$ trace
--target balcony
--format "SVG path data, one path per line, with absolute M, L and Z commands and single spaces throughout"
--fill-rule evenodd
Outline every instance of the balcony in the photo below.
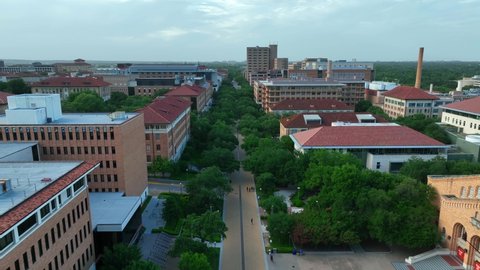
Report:
M 474 226 L 478 229 L 480 229 L 480 220 L 475 217 L 471 217 L 471 224 Z

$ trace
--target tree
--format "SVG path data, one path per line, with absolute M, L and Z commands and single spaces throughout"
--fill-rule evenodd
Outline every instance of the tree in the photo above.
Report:
M 270 172 L 266 172 L 261 174 L 257 177 L 255 179 L 256 186 L 260 195 L 264 195 L 268 196 L 273 194 L 275 192 L 276 186 L 276 180 L 274 176 Z
M 162 216 L 166 223 L 171 224 L 175 224 L 179 221 L 178 220 L 185 217 L 185 210 L 187 203 L 182 195 L 176 194 L 171 194 L 166 198 L 162 212 Z
M 270 196 L 266 198 L 265 198 L 260 201 L 260 206 L 265 209 L 265 211 L 269 212 L 270 214 L 282 212 L 280 213 L 286 213 L 287 211 L 287 206 L 285 202 L 285 198 L 282 196 Z
M 153 263 L 149 261 L 144 260 L 140 260 L 138 261 L 134 261 L 128 265 L 125 269 L 126 270 L 160 270 L 160 267 Z
M 416 157 L 413 157 L 403 164 L 400 170 L 401 175 L 405 175 L 424 183 L 426 183 L 427 177 L 430 174 L 429 163 L 428 161 L 425 161 L 420 158 Z
M 231 150 L 225 148 L 213 147 L 212 149 L 204 151 L 202 155 L 201 165 L 206 167 L 218 165 L 221 170 L 225 172 L 231 173 L 236 170 L 238 170 L 240 166 L 233 153 Z
M 370 112 L 370 113 L 375 115 L 379 115 L 386 119 L 387 120 L 391 119 L 390 118 L 386 112 L 381 108 L 376 106 L 372 106 L 366 110 L 368 111 L 366 112 Z
M 195 178 L 189 181 L 186 185 L 187 192 L 189 193 L 188 210 L 192 213 L 202 213 L 211 207 L 216 210 L 221 209 L 222 200 L 225 194 L 231 191 L 232 189 L 228 180 L 218 167 L 207 167 L 202 170 Z
M 194 237 L 197 237 L 203 242 L 207 241 L 212 242 L 219 240 L 226 237 L 225 232 L 228 230 L 223 220 L 219 211 L 213 211 L 209 210 L 200 215 L 196 215 L 194 214 L 187 216 L 183 227 L 183 231 L 184 235 L 190 235 Z
M 169 160 L 161 157 L 157 157 L 148 167 L 148 171 L 154 175 L 158 173 L 167 174 L 171 174 L 173 171 L 174 166 L 172 161 Z
M 104 102 L 102 98 L 98 94 L 91 91 L 83 91 L 83 92 L 71 94 L 66 101 L 62 104 L 64 111 L 73 112 L 101 112 L 106 111 L 106 107 Z
M 373 106 L 371 102 L 367 100 L 362 100 L 355 104 L 355 112 L 366 112 L 369 108 Z
M 292 230 L 294 223 L 293 216 L 283 212 L 278 213 L 274 213 L 269 215 L 268 220 L 268 224 L 267 228 L 269 232 L 273 238 L 278 240 L 283 243 L 288 243 L 288 237 Z
M 104 265 L 102 269 L 107 270 L 114 270 L 125 269 L 131 263 L 135 261 L 139 261 L 141 259 L 141 255 L 140 251 L 137 246 L 128 246 L 124 244 L 118 244 L 114 245 L 112 249 L 105 247 L 104 251 L 104 255 L 102 259 L 103 265 Z
M 31 93 L 31 87 L 30 87 L 25 83 L 23 79 L 12 79 L 14 80 L 9 80 L 6 84 L 6 89 L 4 89 L 4 90 L 13 94 L 20 94 Z
M 182 270 L 210 270 L 212 269 L 208 261 L 207 256 L 203 254 L 197 253 L 186 252 L 181 255 L 179 263 L 179 269 Z
M 169 255 L 176 257 L 180 256 L 181 254 L 186 252 L 199 253 L 207 253 L 208 248 L 206 244 L 207 243 L 200 242 L 185 236 L 186 235 L 181 235 L 176 238 L 173 248 L 169 251 Z

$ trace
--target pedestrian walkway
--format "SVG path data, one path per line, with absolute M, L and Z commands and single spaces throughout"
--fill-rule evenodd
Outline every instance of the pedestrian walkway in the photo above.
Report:
M 226 233 L 226 238 L 223 243 L 220 259 L 220 269 L 227 270 L 248 270 L 253 269 L 258 270 L 262 270 L 266 269 L 266 255 L 262 238 L 262 232 L 256 191 L 248 189 L 254 186 L 253 176 L 242 168 L 231 174 L 231 178 L 233 191 L 225 196 L 224 205 L 224 220 L 228 229 Z M 237 148 L 235 151 L 235 155 L 239 160 L 243 160 L 245 156 L 244 150 Z M 241 145 L 242 138 L 238 137 Z

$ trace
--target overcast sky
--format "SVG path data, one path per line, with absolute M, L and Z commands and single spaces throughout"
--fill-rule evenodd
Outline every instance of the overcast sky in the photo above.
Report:
M 168 61 L 187 61 L 246 60 L 246 46 L 266 46 L 270 43 L 278 43 L 278 57 L 287 57 L 291 60 L 300 60 L 306 57 L 326 57 L 331 59 L 397 61 L 416 60 L 419 46 L 425 47 L 425 60 L 480 60 L 480 0 L 252 0 L 46 0 L 0 0 L 0 59 L 72 60 L 79 57 L 87 60 Z

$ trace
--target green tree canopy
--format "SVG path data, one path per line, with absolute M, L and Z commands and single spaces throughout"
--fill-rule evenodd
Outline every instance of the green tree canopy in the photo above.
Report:
M 208 259 L 206 255 L 200 253 L 196 253 L 186 252 L 181 255 L 179 263 L 179 269 L 182 270 L 210 270 L 212 269 L 208 261 Z
M 112 249 L 105 247 L 104 254 L 102 258 L 103 266 L 102 270 L 113 270 L 126 269 L 130 264 L 135 262 L 141 260 L 141 255 L 140 251 L 137 246 L 128 246 L 124 244 L 118 244 L 114 245 Z
M 207 241 L 212 242 L 218 241 L 221 238 L 226 238 L 225 232 L 228 230 L 226 226 L 219 211 L 212 211 L 208 210 L 200 215 L 196 215 L 194 214 L 187 216 L 183 228 L 183 234 L 187 236 L 190 235 L 194 237 L 197 237 L 203 242 Z

